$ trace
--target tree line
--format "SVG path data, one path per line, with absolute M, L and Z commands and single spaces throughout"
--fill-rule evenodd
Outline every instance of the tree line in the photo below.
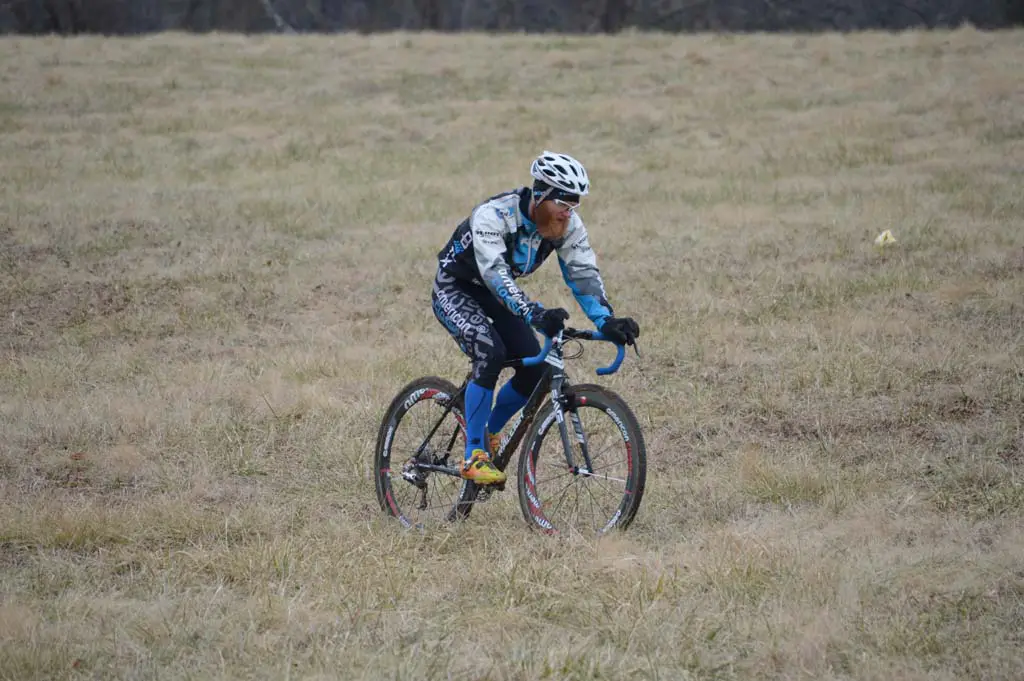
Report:
M 477 31 L 511 31 L 577 33 L 613 33 L 630 28 L 673 32 L 718 31 L 738 32 L 896 30 L 915 28 L 952 28 L 967 22 L 981 29 L 995 29 L 1024 24 L 1024 0 L 0 0 L 0 33 L 94 33 L 123 35 L 169 31 L 282 32 Z

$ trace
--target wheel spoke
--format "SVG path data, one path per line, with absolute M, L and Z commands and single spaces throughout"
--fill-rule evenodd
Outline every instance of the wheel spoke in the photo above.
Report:
M 525 516 L 542 525 L 545 520 L 560 531 L 602 532 L 612 526 L 625 527 L 632 519 L 642 491 L 643 477 L 644 453 L 639 427 L 631 413 L 620 403 L 614 404 L 603 389 L 589 387 L 585 403 L 580 403 L 576 410 L 587 444 L 592 470 L 574 472 L 567 470 L 561 437 L 553 419 L 543 419 L 546 426 L 524 456 L 530 461 L 519 465 L 531 467 L 528 474 L 533 482 L 532 489 L 520 496 Z M 576 461 L 583 461 L 577 438 L 571 438 Z M 576 423 L 576 419 L 566 418 L 567 422 Z M 614 409 L 614 418 L 609 413 L 609 409 Z
M 617 482 L 624 484 L 628 482 L 625 478 L 616 478 L 611 476 L 605 475 L 600 475 L 594 472 L 585 472 L 580 474 L 588 478 L 598 480 L 603 480 Z
M 456 389 L 443 379 L 425 379 L 409 384 L 393 402 L 384 423 L 393 425 L 386 433 L 377 453 L 377 478 L 378 497 L 384 510 L 397 517 L 405 526 L 420 526 L 441 523 L 468 513 L 469 503 L 460 503 L 465 488 L 460 477 L 445 471 L 421 468 L 420 464 L 432 466 L 448 466 L 454 457 L 461 454 L 464 447 L 461 405 L 446 411 L 448 398 L 456 393 Z M 413 482 L 405 478 L 402 472 L 407 472 L 416 478 Z

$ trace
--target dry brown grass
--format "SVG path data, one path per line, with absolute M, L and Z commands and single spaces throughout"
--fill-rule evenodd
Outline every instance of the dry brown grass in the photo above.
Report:
M 1024 677 L 1024 94 L 1024 33 L 951 32 L 804 37 L 621 36 L 580 38 L 388 35 L 284 38 L 168 35 L 137 39 L 5 39 L 0 46 L 0 678 L 533 679 L 1018 679 Z M 651 461 L 647 496 L 631 531 L 602 541 L 534 536 L 507 492 L 449 531 L 412 535 L 380 515 L 369 474 L 374 433 L 392 391 L 424 372 L 460 378 L 466 364 L 427 306 L 435 253 L 475 200 L 523 182 L 529 159 L 545 146 L 575 153 L 589 166 L 596 190 L 584 210 L 616 308 L 642 320 L 644 357 L 606 381 L 630 401 L 645 427 Z M 552 266 L 524 286 L 550 304 L 571 302 Z M 887 227 L 899 242 L 881 254 L 870 243 Z M 576 364 L 577 379 L 608 358 L 597 353 Z

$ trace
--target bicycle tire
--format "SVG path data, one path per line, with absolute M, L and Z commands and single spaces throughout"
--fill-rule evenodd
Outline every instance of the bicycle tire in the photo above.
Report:
M 436 376 L 427 376 L 411 381 L 396 394 L 386 411 L 378 431 L 374 457 L 374 471 L 376 494 L 382 510 L 396 518 L 406 527 L 422 526 L 430 515 L 449 521 L 463 519 L 469 514 L 476 494 L 475 486 L 460 478 L 452 478 L 442 473 L 424 473 L 426 488 L 416 488 L 425 501 L 430 491 L 430 481 L 436 478 L 434 486 L 449 487 L 435 498 L 436 505 L 418 509 L 435 511 L 430 514 L 418 514 L 401 501 L 416 485 L 405 480 L 400 471 L 393 470 L 405 464 L 428 433 L 409 439 L 410 445 L 403 443 L 396 447 L 396 440 L 403 422 L 414 408 L 428 402 L 447 408 L 450 400 L 457 397 L 457 401 L 444 419 L 461 430 L 461 439 L 454 448 L 454 455 L 460 463 L 464 448 L 465 424 L 463 413 L 463 401 L 457 387 L 447 380 Z M 444 426 L 433 436 L 450 437 L 452 427 Z M 444 412 L 440 409 L 425 423 L 435 423 Z M 444 499 L 457 487 L 457 491 L 451 497 L 450 503 Z
M 640 424 L 626 402 L 616 393 L 600 385 L 583 384 L 571 387 L 567 392 L 573 396 L 573 406 L 563 412 L 568 415 L 574 410 L 595 409 L 609 417 L 622 441 L 625 468 L 623 493 L 609 519 L 598 528 L 592 524 L 588 530 L 603 534 L 613 529 L 624 530 L 633 522 L 642 500 L 646 481 L 646 449 Z M 517 478 L 521 511 L 528 524 L 546 533 L 557 533 L 570 528 L 560 527 L 548 517 L 551 506 L 546 507 L 545 489 L 538 489 L 538 465 L 544 441 L 550 439 L 561 461 L 552 462 L 551 468 L 557 469 L 559 462 L 564 476 L 571 476 L 565 489 L 572 485 L 588 485 L 593 482 L 610 481 L 612 476 L 598 473 L 609 459 L 603 459 L 600 466 L 597 458 L 601 453 L 591 452 L 595 475 L 588 477 L 576 475 L 567 469 L 555 414 L 555 405 L 549 400 L 537 414 L 529 435 L 525 440 L 520 454 Z M 576 442 L 571 419 L 567 419 L 571 441 Z M 591 503 L 595 503 L 592 491 L 588 492 Z M 554 482 L 545 482 L 550 488 Z M 592 430 L 584 426 L 584 431 Z

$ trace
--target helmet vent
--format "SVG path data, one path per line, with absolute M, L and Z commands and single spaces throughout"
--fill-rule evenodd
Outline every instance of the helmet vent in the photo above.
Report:
M 587 194 L 589 189 L 589 179 L 585 168 L 573 157 L 548 151 L 544 151 L 533 163 L 531 169 L 531 174 L 534 178 L 564 191 L 582 196 Z

